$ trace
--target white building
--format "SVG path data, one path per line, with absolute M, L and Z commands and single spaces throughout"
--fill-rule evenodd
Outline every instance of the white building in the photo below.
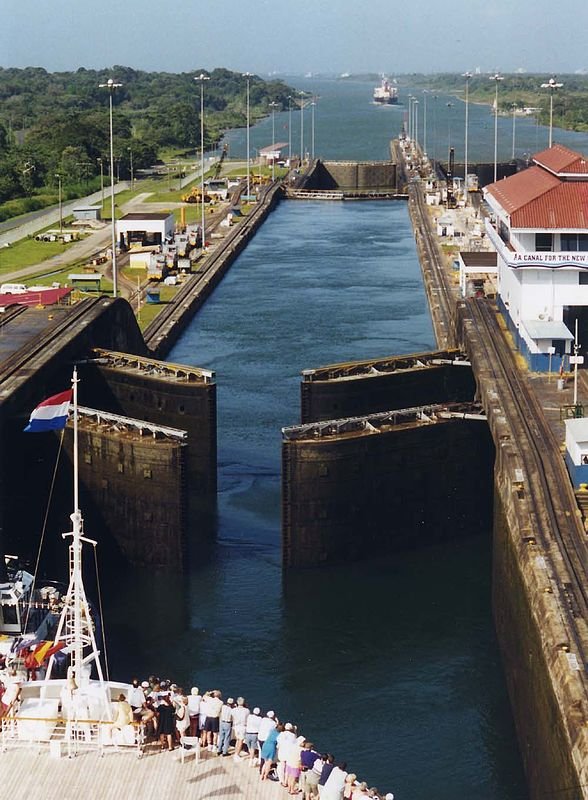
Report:
M 533 156 L 533 167 L 485 187 L 484 195 L 492 217 L 486 223 L 487 233 L 498 254 L 498 302 L 519 348 L 534 371 L 558 369 L 562 361 L 567 369 L 576 319 L 579 325 L 579 342 L 588 345 L 588 161 L 580 154 L 558 144 Z
M 127 247 L 134 243 L 144 246 L 159 244 L 172 239 L 175 231 L 175 221 L 173 213 L 128 213 L 116 222 L 117 238 L 120 244 Z

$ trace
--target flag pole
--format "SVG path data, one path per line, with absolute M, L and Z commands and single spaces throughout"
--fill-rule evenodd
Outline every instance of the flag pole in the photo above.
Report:
M 73 416 L 74 428 L 73 457 L 74 463 L 74 484 L 73 488 L 74 494 L 74 512 L 79 512 L 79 491 L 78 468 L 78 382 L 77 365 L 74 365 L 72 378 L 73 394 L 73 408 L 74 412 Z

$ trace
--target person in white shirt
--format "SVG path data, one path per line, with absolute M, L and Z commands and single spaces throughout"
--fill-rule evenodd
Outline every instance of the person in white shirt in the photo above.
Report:
M 249 766 L 251 767 L 255 766 L 256 761 L 255 754 L 258 747 L 258 735 L 262 718 L 260 715 L 260 707 L 255 707 L 247 719 L 245 737 L 245 741 L 248 751 Z
M 134 717 L 140 716 L 145 700 L 145 694 L 142 687 L 141 687 L 137 678 L 133 678 L 131 687 L 128 693 L 128 702 L 132 709 Z
M 277 757 L 278 761 L 277 772 L 282 786 L 287 787 L 286 779 L 285 768 L 289 749 L 296 741 L 296 735 L 293 729 L 293 725 L 289 722 L 285 724 L 284 729 L 277 737 Z
M 346 781 L 348 774 L 346 770 L 346 763 L 342 761 L 342 763 L 334 767 L 329 776 L 325 784 L 321 793 L 321 800 L 342 800 Z
M 199 722 L 200 708 L 202 699 L 199 693 L 198 687 L 192 687 L 191 692 L 188 698 L 188 709 L 190 720 L 190 736 L 198 736 L 200 727 Z
M 232 717 L 233 729 L 236 740 L 234 758 L 235 761 L 240 761 L 240 754 L 245 736 L 247 720 L 250 714 L 250 710 L 246 705 L 243 697 L 238 697 L 236 706 L 232 711 Z
M 272 730 L 276 727 L 275 714 L 272 710 L 269 710 L 260 722 L 258 734 L 258 746 L 260 754 L 264 743 L 271 730 Z M 260 773 L 263 766 L 261 756 L 260 758 Z
M 221 692 L 217 689 L 207 693 L 209 696 L 206 709 L 205 729 L 207 737 L 208 750 L 212 752 L 218 752 L 218 739 L 221 709 L 223 705 Z

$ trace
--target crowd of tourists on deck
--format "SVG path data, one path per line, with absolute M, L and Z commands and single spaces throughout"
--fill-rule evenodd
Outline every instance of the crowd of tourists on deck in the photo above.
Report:
M 188 694 L 176 684 L 152 677 L 142 682 L 135 678 L 127 698 L 120 696 L 114 726 L 121 728 L 133 722 L 144 722 L 148 739 L 159 744 L 162 749 L 172 751 L 190 741 L 215 757 L 232 757 L 234 761 L 258 769 L 260 781 L 272 780 L 280 782 L 290 795 L 300 795 L 302 800 L 360 800 L 370 798 L 374 800 L 393 800 L 393 793 L 383 794 L 359 780 L 354 773 L 348 772 L 345 761 L 337 763 L 332 754 L 318 751 L 312 742 L 306 740 L 292 723 L 280 721 L 273 710 L 262 711 L 259 707 L 250 708 L 243 697 L 223 699 L 220 690 L 210 690 L 202 693 L 194 686 Z

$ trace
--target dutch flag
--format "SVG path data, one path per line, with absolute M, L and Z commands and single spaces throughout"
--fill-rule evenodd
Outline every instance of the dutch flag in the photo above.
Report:
M 38 405 L 31 413 L 29 423 L 23 431 L 33 433 L 64 429 L 66 425 L 68 416 L 69 408 L 72 398 L 72 391 L 71 389 L 48 398 Z

